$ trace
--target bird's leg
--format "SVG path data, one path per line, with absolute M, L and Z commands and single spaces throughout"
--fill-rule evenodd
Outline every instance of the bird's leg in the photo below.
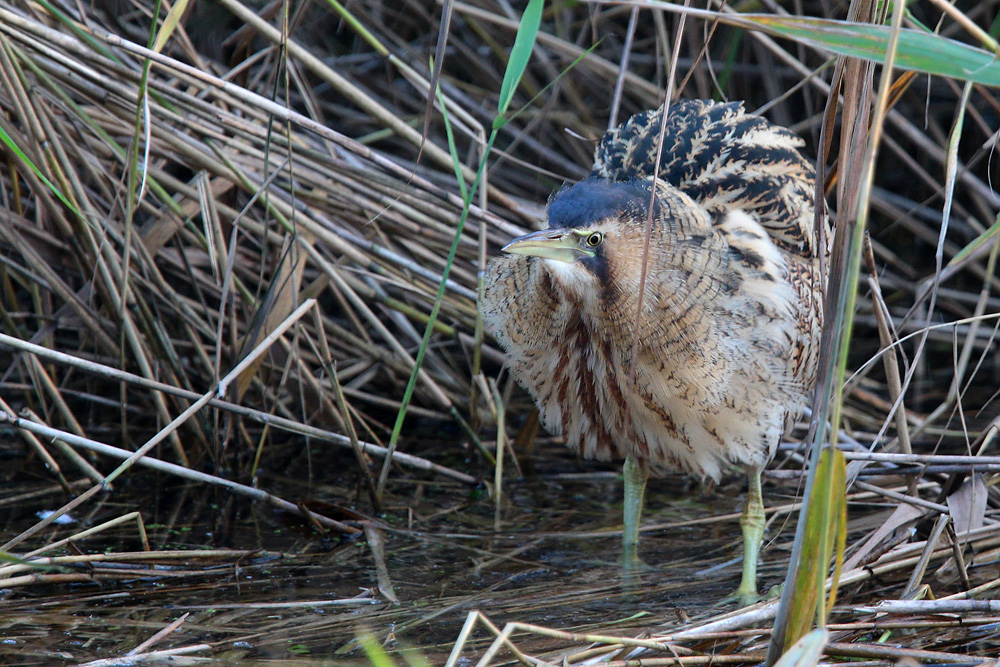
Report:
M 626 458 L 623 469 L 624 485 L 623 524 L 623 551 L 624 563 L 626 567 L 635 566 L 641 563 L 638 557 L 637 548 L 639 533 L 639 526 L 644 500 L 644 495 L 648 474 L 645 464 L 634 456 L 630 455 Z
M 764 535 L 765 517 L 761 488 L 760 470 L 756 468 L 750 468 L 747 473 L 748 479 L 748 496 L 740 520 L 744 541 L 744 551 L 742 577 L 741 584 L 734 595 L 745 605 L 753 604 L 760 599 L 757 593 L 756 577 L 759 549 Z

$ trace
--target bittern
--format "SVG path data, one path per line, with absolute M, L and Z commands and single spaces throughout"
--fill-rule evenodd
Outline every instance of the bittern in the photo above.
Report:
M 744 467 L 750 487 L 740 521 L 744 539 L 742 582 L 735 594 L 747 603 L 756 599 L 756 569 L 765 520 L 759 476 L 814 386 L 822 306 L 819 239 L 814 218 L 814 168 L 797 150 L 804 142 L 793 133 L 743 110 L 741 102 L 723 104 L 690 100 L 669 105 L 660 168 L 653 177 L 663 108 L 640 113 L 606 135 L 598 145 L 591 177 L 557 192 L 547 206 L 548 228 L 514 239 L 487 265 L 481 310 L 486 328 L 507 351 L 511 372 L 534 396 L 544 425 L 587 459 L 625 459 L 624 552 L 627 561 L 635 559 L 645 483 L 649 475 L 675 469 L 718 480 L 728 466 Z M 651 220 L 647 255 L 647 220 Z

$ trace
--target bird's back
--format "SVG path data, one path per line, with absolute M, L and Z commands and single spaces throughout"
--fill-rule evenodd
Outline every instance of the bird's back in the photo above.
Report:
M 799 151 L 804 141 L 789 130 L 771 123 L 762 117 L 746 113 L 741 102 L 721 103 L 699 100 L 677 100 L 669 106 L 659 169 L 656 176 L 683 191 L 711 213 L 738 209 L 748 213 L 762 225 L 779 248 L 788 255 L 810 260 L 818 256 L 814 219 L 814 192 L 815 174 L 813 166 Z M 654 175 L 656 151 L 661 128 L 662 108 L 638 113 L 605 135 L 597 147 L 591 175 L 617 182 L 648 178 Z

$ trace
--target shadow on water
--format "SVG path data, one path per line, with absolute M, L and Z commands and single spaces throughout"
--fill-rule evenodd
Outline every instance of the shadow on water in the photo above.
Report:
M 378 553 L 369 540 L 321 534 L 293 516 L 202 485 L 186 485 L 138 471 L 65 525 L 51 526 L 13 549 L 21 555 L 139 508 L 154 558 L 145 557 L 134 520 L 59 548 L 45 555 L 107 554 L 106 558 L 71 564 L 43 574 L 48 578 L 1 590 L 0 663 L 27 665 L 72 664 L 123 655 L 186 613 L 185 622 L 155 649 L 207 643 L 217 664 L 366 663 L 355 637 L 369 631 L 387 648 L 415 646 L 434 664 L 443 664 L 469 611 L 481 610 L 500 626 L 512 620 L 579 632 L 594 631 L 636 634 L 701 613 L 735 587 L 738 577 L 737 549 L 740 535 L 735 520 L 696 522 L 734 512 L 742 491 L 735 486 L 708 491 L 681 476 L 650 483 L 645 524 L 688 524 L 644 533 L 641 554 L 648 566 L 626 581 L 618 561 L 621 481 L 614 469 L 563 461 L 558 472 L 537 471 L 520 480 L 507 480 L 500 529 L 494 532 L 494 504 L 487 494 L 438 478 L 392 475 L 385 511 L 375 520 L 383 543 L 384 577 L 378 578 Z M 354 476 L 301 483 L 308 475 L 260 479 L 260 486 L 286 498 L 306 500 L 328 516 L 349 520 L 355 508 L 341 506 L 344 500 L 364 497 Z M 57 509 L 66 500 L 55 488 L 2 506 L 2 534 L 8 539 L 37 522 L 39 509 Z M 49 487 L 48 481 L 10 488 L 2 494 L 8 500 Z M 780 573 L 764 568 L 764 576 L 776 580 Z

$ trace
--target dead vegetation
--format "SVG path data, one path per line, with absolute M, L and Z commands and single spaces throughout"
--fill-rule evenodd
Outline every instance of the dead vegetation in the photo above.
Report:
M 454 239 L 463 205 L 440 111 L 429 107 L 432 55 L 441 64 L 440 83 L 464 177 L 471 184 L 489 131 L 521 7 L 494 0 L 446 3 L 451 22 L 441 27 L 443 6 L 414 0 L 254 6 L 223 0 L 190 7 L 163 47 L 149 51 L 151 3 L 55 4 L 1 0 L 0 5 L 0 130 L 6 136 L 0 182 L 0 398 L 3 505 L 62 508 L 39 521 L 3 521 L 3 550 L 23 560 L 0 568 L 0 584 L 24 614 L 74 583 L 162 577 L 165 587 L 232 575 L 209 564 L 268 562 L 252 549 L 186 555 L 147 538 L 140 503 L 107 482 L 129 478 L 123 459 L 276 506 L 341 539 L 363 535 L 370 548 L 372 589 L 349 605 L 385 606 L 404 574 L 387 567 L 382 541 L 461 532 L 491 540 L 491 557 L 540 562 L 546 537 L 514 507 L 524 496 L 489 504 L 488 519 L 469 519 L 468 488 L 484 479 L 494 493 L 495 415 L 488 400 L 502 357 L 476 329 L 476 275 L 485 255 L 538 221 L 550 191 L 587 173 L 594 145 L 611 120 L 662 104 L 678 15 L 642 8 L 630 35 L 630 6 L 549 2 L 538 41 L 462 235 Z M 896 72 L 870 199 L 870 250 L 858 294 L 841 437 L 849 462 L 849 544 L 826 660 L 846 663 L 975 662 L 998 655 L 1000 553 L 996 391 L 1000 384 L 996 144 L 1000 115 L 996 89 L 945 78 Z M 681 34 L 676 86 L 685 97 L 738 99 L 803 135 L 816 156 L 837 58 L 818 48 L 689 16 Z M 773 608 L 766 604 L 720 626 L 713 610 L 694 604 L 695 622 L 632 623 L 638 642 L 592 627 L 587 634 L 513 625 L 483 664 L 531 654 L 534 660 L 619 663 L 641 647 L 645 664 L 759 663 L 766 648 Z M 848 140 L 865 135 L 881 69 L 847 68 L 841 90 L 846 117 L 829 136 L 828 201 L 836 217 L 858 185 L 864 158 Z M 772 563 L 787 556 L 794 505 L 804 456 L 790 443 L 770 469 L 772 533 L 785 526 L 763 555 Z M 975 3 L 958 15 L 931 1 L 910 4 L 906 21 L 990 49 L 973 27 L 996 33 L 997 1 Z M 558 445 L 526 453 L 528 403 L 504 375 L 499 388 L 515 461 L 505 466 L 508 479 L 561 459 Z M 567 608 L 589 595 L 585 586 L 554 582 L 504 602 L 504 619 L 528 622 L 557 585 Z M 326 624 L 283 629 L 307 644 L 319 637 L 358 660 L 355 619 L 342 615 Z M 398 444 L 391 435 L 446 265 L 450 275 Z M 85 511 L 110 496 L 119 503 L 114 519 L 91 522 L 89 534 L 57 526 L 60 514 Z M 306 444 L 310 447 L 309 487 L 268 485 Z M 88 539 L 124 525 L 137 527 L 114 559 L 88 547 Z M 547 535 L 576 540 L 615 521 L 589 515 Z M 201 617 L 208 639 L 176 644 L 220 652 L 223 618 Z M 801 15 L 845 18 L 846 4 L 802 3 Z M 398 610 L 372 615 L 366 627 L 381 641 L 398 638 L 386 627 Z M 454 597 L 428 611 L 461 617 L 477 603 Z M 156 632 L 147 628 L 126 650 L 101 644 L 106 654 L 123 655 Z M 432 501 L 420 496 L 426 483 L 444 488 Z M 249 622 L 239 641 L 263 641 Z M 170 577 L 149 563 L 184 565 Z M 707 526 L 718 519 L 704 513 L 690 520 Z M 675 522 L 646 529 L 669 536 Z M 331 506 L 302 505 L 318 495 Z M 562 472 L 578 469 L 562 456 Z

